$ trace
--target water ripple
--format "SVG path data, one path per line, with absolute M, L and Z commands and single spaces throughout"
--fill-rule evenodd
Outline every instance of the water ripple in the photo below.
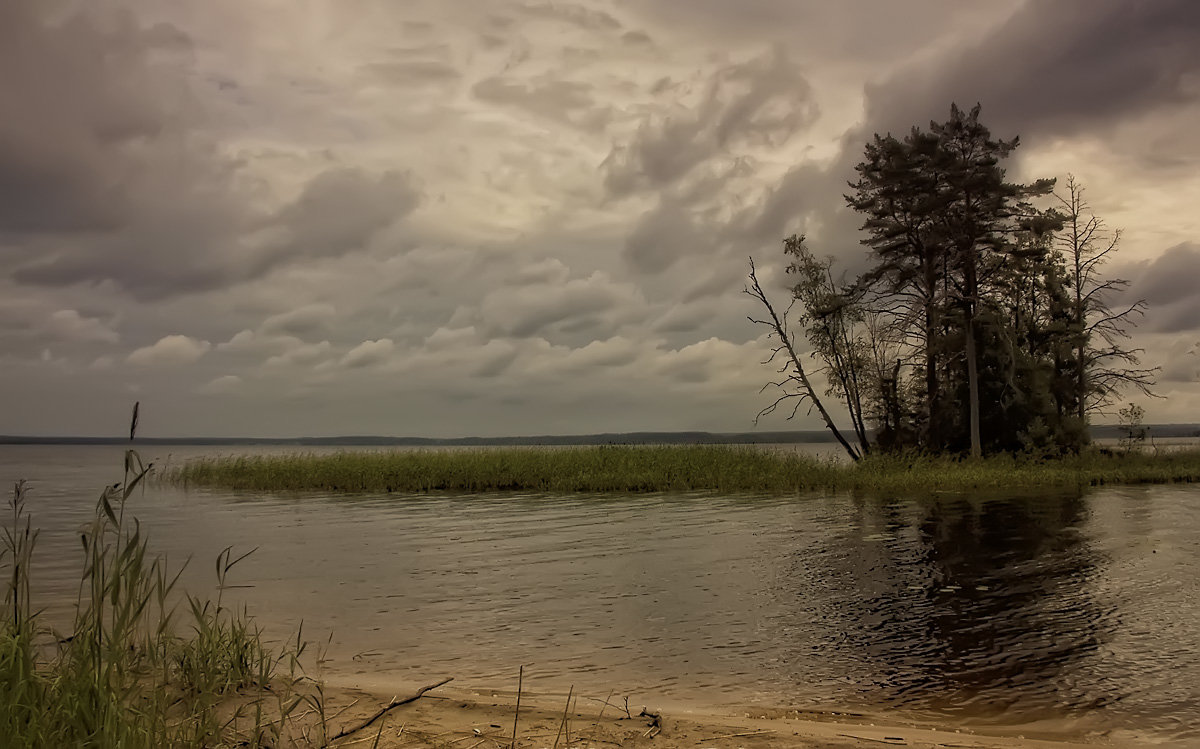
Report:
M 322 640 L 332 631 L 327 667 L 333 673 L 370 672 L 410 680 L 447 672 L 476 683 L 508 684 L 521 662 L 534 688 L 620 689 L 682 700 L 756 701 L 801 707 L 836 705 L 988 723 L 1070 720 L 1078 730 L 1155 731 L 1164 741 L 1200 742 L 1200 528 L 1191 487 L 1108 489 L 1088 495 L 957 497 L 872 501 L 852 497 L 550 496 L 401 497 L 254 496 L 158 489 L 130 501 L 156 546 L 177 562 L 195 557 L 183 579 L 192 590 L 212 587 L 211 560 L 224 545 L 260 549 L 234 572 L 237 581 L 254 587 L 234 591 L 270 630 L 285 635 L 302 620 L 306 632 Z M 43 531 L 35 570 L 52 615 L 62 615 L 75 594 L 79 558 L 78 529 L 91 515 L 104 465 L 119 465 L 111 448 L 0 448 L 2 478 L 33 475 L 31 507 Z

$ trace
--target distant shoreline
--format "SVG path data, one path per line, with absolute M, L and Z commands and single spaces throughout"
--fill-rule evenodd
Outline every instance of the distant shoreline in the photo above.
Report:
M 826 430 L 794 430 L 789 431 L 737 432 L 728 433 L 699 431 L 604 433 L 573 435 L 555 435 L 441 438 L 419 437 L 396 437 L 369 435 L 299 437 L 293 438 L 255 437 L 186 437 L 138 438 L 132 441 L 122 437 L 0 435 L 0 445 L 209 445 L 384 446 L 524 446 L 635 444 L 685 445 L 690 444 L 818 444 L 835 442 Z M 1150 439 L 1200 438 L 1200 424 L 1163 424 L 1148 426 Z M 1098 425 L 1091 428 L 1091 439 L 1115 439 L 1122 436 L 1117 425 Z
M 231 437 L 192 437 L 138 438 L 132 441 L 132 445 L 231 445 L 364 446 L 531 446 L 631 444 L 761 444 L 834 443 L 833 439 L 825 430 L 737 433 L 685 432 L 647 432 L 520 436 L 440 438 L 418 437 L 395 437 L 366 435 L 283 438 Z M 129 438 L 113 437 L 86 437 L 64 436 L 39 437 L 0 435 L 0 444 L 88 445 L 131 444 Z

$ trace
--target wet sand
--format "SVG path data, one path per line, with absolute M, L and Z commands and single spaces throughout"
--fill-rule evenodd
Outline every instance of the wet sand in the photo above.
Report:
M 575 695 L 570 710 L 565 711 L 566 695 L 523 695 L 516 727 L 516 748 L 564 747 L 653 747 L 657 749 L 694 749 L 698 747 L 764 749 L 780 747 L 831 748 L 898 746 L 922 749 L 947 748 L 978 749 L 1066 749 L 1102 746 L 1131 746 L 1140 742 L 1099 737 L 1064 740 L 1053 727 L 977 728 L 919 725 L 848 713 L 826 713 L 745 708 L 689 710 L 629 704 L 628 715 L 623 700 L 616 696 Z M 516 696 L 513 691 L 456 689 L 453 682 L 431 690 L 415 701 L 390 709 L 381 719 L 334 742 L 332 746 L 362 746 L 397 747 L 458 747 L 462 749 L 506 749 L 512 744 Z M 354 728 L 398 697 L 401 701 L 417 692 L 415 688 L 393 695 L 347 686 L 335 686 L 324 689 L 330 734 Z

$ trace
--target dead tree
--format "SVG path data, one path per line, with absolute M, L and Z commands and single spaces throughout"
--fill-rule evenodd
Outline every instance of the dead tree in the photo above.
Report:
M 758 301 L 767 311 L 769 319 L 747 318 L 753 323 L 766 326 L 769 330 L 768 337 L 776 339 L 778 343 L 763 364 L 772 364 L 782 355 L 785 359 L 778 372 L 785 376 L 782 380 L 765 384 L 763 390 L 772 385 L 782 390 L 783 394 L 759 413 L 755 420 L 774 412 L 780 405 L 790 401 L 794 404 L 789 419 L 793 418 L 802 404 L 808 402 L 811 408 L 815 408 L 836 440 L 840 443 L 852 460 L 858 461 L 862 456 L 841 433 L 813 387 L 796 352 L 794 342 L 786 323 L 787 311 L 782 317 L 777 313 L 757 279 L 754 261 L 751 256 L 750 261 L 749 284 L 743 291 Z
M 1075 364 L 1073 376 L 1078 419 L 1085 422 L 1090 413 L 1102 413 L 1113 404 L 1122 389 L 1131 387 L 1150 397 L 1157 397 L 1152 391 L 1158 367 L 1140 367 L 1141 349 L 1127 348 L 1122 341 L 1130 337 L 1129 330 L 1144 313 L 1146 301 L 1142 298 L 1117 310 L 1109 305 L 1109 296 L 1124 291 L 1129 285 L 1128 280 L 1104 277 L 1101 267 L 1119 247 L 1121 230 L 1108 231 L 1103 220 L 1090 213 L 1090 207 L 1083 196 L 1084 188 L 1072 175 L 1068 175 L 1066 194 L 1054 194 L 1062 209 L 1064 227 L 1058 251 L 1063 258 L 1072 295 L 1071 306 Z

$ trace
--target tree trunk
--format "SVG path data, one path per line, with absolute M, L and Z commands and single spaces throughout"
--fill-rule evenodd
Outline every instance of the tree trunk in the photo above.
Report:
M 973 458 L 981 457 L 981 440 L 978 363 L 975 324 L 976 301 L 978 297 L 978 282 L 974 245 L 966 248 L 964 275 L 965 297 L 964 302 L 965 324 L 965 349 L 967 368 L 969 408 L 969 423 L 971 454 Z
M 803 396 L 808 398 L 815 406 L 827 427 L 852 460 L 857 461 L 862 457 L 845 438 L 835 424 L 811 384 L 794 348 L 792 340 L 782 320 L 767 297 L 757 278 L 753 258 L 750 259 L 751 270 L 749 276 L 752 285 L 744 291 L 759 301 L 766 309 L 770 316 L 770 321 L 761 321 L 751 318 L 751 322 L 758 322 L 768 325 L 779 339 L 781 347 L 788 356 L 796 377 L 800 382 L 804 391 Z
M 862 457 L 845 438 L 835 424 L 811 385 L 803 368 L 795 352 L 790 339 L 783 333 L 781 337 L 798 376 L 809 397 L 817 409 L 829 430 L 846 451 L 850 458 L 856 462 Z
M 937 317 L 933 308 L 934 302 L 931 298 L 925 302 L 925 376 L 926 394 L 925 413 L 927 420 L 925 427 L 924 449 L 932 449 L 940 413 L 938 402 L 940 397 L 937 367 L 937 357 L 934 344 L 934 337 L 937 333 L 938 322 Z
M 972 458 L 981 458 L 980 407 L 977 356 L 975 337 L 975 331 L 973 311 L 968 311 L 966 325 L 966 349 L 969 401 L 969 414 L 971 453 Z

